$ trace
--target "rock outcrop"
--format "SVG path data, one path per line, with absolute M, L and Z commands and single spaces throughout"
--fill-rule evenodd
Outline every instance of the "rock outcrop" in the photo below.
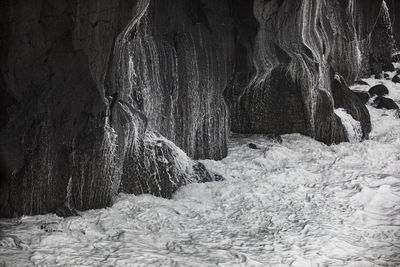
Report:
M 222 54 L 232 51 L 233 42 L 229 42 L 230 24 L 222 20 L 229 20 L 228 7 L 225 2 L 212 6 L 216 15 L 208 21 L 200 1 L 179 1 L 180 8 L 162 1 L 83 1 L 75 2 L 60 0 L 50 2 L 21 0 L 3 2 L 1 12 L 1 83 L 1 154 L 7 173 L 1 192 L 1 216 L 54 212 L 60 206 L 69 205 L 80 210 L 108 206 L 117 192 L 148 193 L 168 197 L 180 186 L 189 182 L 208 181 L 211 176 L 204 171 L 180 149 L 197 158 L 221 158 L 226 155 L 227 122 L 226 107 L 222 97 L 225 81 L 219 76 L 232 65 Z M 158 131 L 180 145 L 181 149 L 159 135 Z
M 370 56 L 369 60 L 372 74 L 377 74 L 383 71 L 395 71 L 392 63 L 392 55 L 394 51 L 394 40 L 392 26 L 390 18 L 389 10 L 387 6 L 385 0 L 381 8 L 380 14 L 375 27 L 373 31 L 370 38 Z
M 396 0 L 385 0 L 385 1 L 387 4 L 390 15 L 393 32 L 396 44 L 396 50 L 400 49 L 400 2 Z
M 394 83 L 400 83 L 400 76 L 398 75 L 396 75 L 390 80 Z
M 392 99 L 381 96 L 379 96 L 374 100 L 373 105 L 378 109 L 392 109 L 396 110 L 400 108 L 399 107 Z
M 381 0 L 326 0 L 322 1 L 262 0 L 247 1 L 233 0 L 177 0 L 55 1 L 4 0 L 0 10 L 0 154 L 3 180 L 0 192 L 0 217 L 104 207 L 111 204 L 114 196 L 120 192 L 139 194 L 146 193 L 169 198 L 180 186 L 193 182 L 211 181 L 217 179 L 195 159 L 220 159 L 226 156 L 228 132 L 269 134 L 302 133 L 329 144 L 348 140 L 344 127 L 333 110 L 338 107 L 343 108 L 363 125 L 364 138 L 370 130 L 369 114 L 361 102 L 345 85 L 360 77 L 362 60 L 370 61 L 370 38 L 378 18 L 388 18 Z
M 257 0 L 245 4 L 235 0 L 233 6 L 235 11 L 237 37 L 235 74 L 230 86 L 226 91 L 231 113 L 232 130 L 241 133 L 271 133 L 282 134 L 296 132 L 311 136 L 328 144 L 341 142 L 346 140 L 342 126 L 332 109 L 335 105 L 332 93 L 331 83 L 333 78 L 331 74 L 332 70 L 340 74 L 349 82 L 353 82 L 359 73 L 360 61 L 360 50 L 363 40 L 369 37 L 377 20 L 382 1 L 296 1 L 264 1 Z M 357 100 L 354 105 L 363 105 Z M 369 112 L 360 107 L 363 112 Z
M 351 91 L 342 77 L 336 74 L 331 85 L 332 93 L 334 100 L 334 105 L 335 109 L 343 108 L 349 114 L 357 121 L 361 123 L 362 132 L 363 134 L 362 138 L 368 138 L 368 133 L 371 132 L 371 122 L 369 113 L 366 107 L 356 94 Z
M 368 91 L 371 96 L 382 96 L 390 94 L 388 89 L 385 85 L 381 84 L 379 84 L 370 88 Z
M 370 94 L 368 92 L 361 90 L 352 90 L 352 91 L 360 100 L 363 104 L 367 104 L 370 99 Z

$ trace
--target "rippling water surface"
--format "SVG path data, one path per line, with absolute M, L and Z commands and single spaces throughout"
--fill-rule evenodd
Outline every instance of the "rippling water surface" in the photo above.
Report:
M 274 143 L 261 136 L 233 136 L 230 145 L 229 156 L 221 161 L 202 161 L 209 169 L 224 176 L 226 181 L 189 185 L 179 190 L 171 201 L 146 195 L 140 196 L 121 195 L 112 208 L 83 212 L 82 216 L 63 219 L 53 215 L 24 217 L 19 220 L 4 220 L 0 222 L 3 232 L 0 241 L 0 263 L 12 266 L 46 265 L 111 266 L 400 266 L 400 119 L 395 119 L 395 111 L 383 111 L 369 107 L 373 125 L 371 140 L 328 146 L 297 134 L 283 136 L 283 144 Z M 392 98 L 400 100 L 400 88 L 389 82 L 385 82 L 390 88 Z M 250 142 L 261 148 L 256 151 L 247 147 Z M 372 85 L 381 81 L 367 79 Z

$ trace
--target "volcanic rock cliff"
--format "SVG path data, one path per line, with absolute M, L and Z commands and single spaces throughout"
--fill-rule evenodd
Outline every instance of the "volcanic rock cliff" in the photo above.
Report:
M 343 108 L 362 124 L 365 139 L 371 129 L 368 111 L 346 86 L 359 77 L 390 68 L 390 58 L 393 51 L 392 24 L 389 13 L 393 8 L 381 0 L 268 0 L 241 1 L 237 0 L 118 0 L 114 1 L 64 0 L 4 0 L 0 5 L 1 40 L 0 45 L 0 152 L 1 162 L 0 217 L 53 212 L 61 208 L 81 210 L 108 206 L 119 192 L 139 194 L 148 193 L 169 198 L 177 188 L 187 183 L 211 181 L 217 179 L 196 159 L 221 159 L 227 155 L 227 141 L 230 131 L 241 133 L 301 133 L 330 144 L 349 140 L 344 127 L 333 108 Z
M 400 2 L 396 0 L 386 0 L 385 2 L 387 3 L 388 9 L 390 15 L 391 23 L 393 28 L 393 32 L 397 46 L 399 46 L 400 44 Z

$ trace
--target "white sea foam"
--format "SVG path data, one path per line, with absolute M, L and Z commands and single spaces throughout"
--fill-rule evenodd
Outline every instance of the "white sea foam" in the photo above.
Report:
M 362 134 L 363 136 L 362 130 L 361 123 L 353 118 L 347 111 L 341 108 L 335 110 L 335 114 L 339 117 L 346 130 L 348 138 L 351 143 L 358 142 L 362 141 Z
M 370 140 L 359 142 L 328 146 L 298 134 L 284 135 L 282 145 L 269 141 L 263 136 L 235 136 L 231 139 L 228 157 L 221 161 L 202 161 L 210 170 L 224 176 L 226 181 L 184 186 L 170 201 L 148 195 L 136 196 L 121 194 L 112 208 L 82 212 L 81 216 L 63 219 L 53 215 L 24 217 L 19 220 L 1 220 L 4 238 L 0 243 L 5 245 L 0 248 L 0 261 L 10 266 L 53 266 L 57 265 L 80 266 L 400 266 L 400 119 L 395 118 L 394 111 L 378 110 L 368 106 L 371 115 L 373 127 Z M 372 85 L 383 82 L 391 90 L 388 96 L 400 101 L 400 87 L 389 81 L 366 79 Z M 247 147 L 248 142 L 255 143 L 260 149 L 254 150 Z M 58 231 L 45 232 L 49 225 Z M 367 85 L 356 89 L 367 90 Z

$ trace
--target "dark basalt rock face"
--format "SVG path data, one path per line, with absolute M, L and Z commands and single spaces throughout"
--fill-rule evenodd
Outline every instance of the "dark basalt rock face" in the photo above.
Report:
M 148 5 L 136 19 L 130 22 L 118 39 L 114 48 L 114 63 L 109 75 L 112 85 L 109 94 L 118 93 L 120 99 L 126 102 L 134 100 L 136 109 L 140 110 L 148 120 L 148 127 L 158 131 L 185 151 L 190 156 L 197 159 L 204 158 L 221 159 L 227 155 L 226 142 L 229 128 L 228 121 L 227 107 L 222 95 L 232 73 L 234 45 L 233 38 L 233 26 L 227 1 L 200 1 L 178 0 L 172 1 L 155 0 L 149 1 Z M 120 77 L 123 72 L 126 77 Z
M 360 99 L 363 104 L 367 104 L 370 98 L 370 96 L 368 92 L 359 90 L 352 90 L 353 93 Z
M 377 75 L 381 75 L 382 71 L 394 71 L 394 67 L 392 63 L 392 55 L 394 51 L 395 43 L 394 41 L 392 23 L 390 17 L 389 8 L 384 0 L 380 9 L 379 15 L 374 28 L 370 36 L 366 38 L 362 41 L 361 50 L 364 59 L 361 66 L 362 66 L 360 74 L 362 76 L 369 76 L 372 74 Z
M 397 0 L 385 0 L 385 1 L 387 4 L 390 15 L 391 20 L 392 24 L 393 32 L 396 44 L 397 49 L 395 50 L 398 50 L 400 45 L 400 2 Z
M 342 77 L 337 74 L 333 80 L 331 88 L 332 88 L 332 96 L 333 94 L 335 108 L 342 108 L 346 110 L 346 112 L 350 114 L 353 118 L 361 123 L 363 134 L 363 138 L 367 138 L 368 134 L 371 130 L 371 122 L 369 113 L 366 107 L 362 102 L 348 87 L 346 83 Z
M 392 55 L 394 46 L 394 42 L 392 26 L 390 18 L 390 14 L 385 2 L 384 3 L 381 8 L 380 14 L 375 27 L 371 35 L 371 47 L 370 62 L 372 73 L 378 73 L 382 71 L 395 71 L 392 63 Z
M 311 136 L 328 144 L 346 141 L 340 121 L 333 112 L 334 102 L 332 95 L 330 68 L 343 75 L 348 82 L 353 82 L 359 73 L 359 50 L 362 45 L 361 41 L 369 36 L 378 17 L 382 1 L 338 1 L 332 0 L 323 5 L 316 1 L 258 1 L 243 3 L 239 1 L 233 1 L 236 24 L 237 39 L 235 75 L 225 94 L 230 107 L 232 131 L 242 133 L 271 133 L 282 134 L 296 132 Z M 360 105 L 359 110 L 369 113 L 357 99 L 354 105 Z M 254 6 L 254 14 L 249 6 Z
M 172 194 L 180 187 L 186 184 L 200 181 L 207 182 L 216 180 L 205 168 L 201 163 L 194 163 L 188 159 L 185 153 L 178 148 L 170 141 L 155 133 L 148 133 L 144 140 L 144 146 L 141 151 L 136 151 L 127 157 L 123 168 L 120 191 L 127 193 L 140 194 L 147 193 L 166 198 L 171 198 Z
M 249 143 L 248 146 L 250 149 L 259 149 L 257 145 L 253 143 Z
M 207 171 L 204 166 L 192 159 L 222 159 L 227 153 L 228 132 L 269 134 L 302 133 L 329 144 L 347 141 L 346 130 L 334 112 L 334 108 L 343 107 L 356 119 L 362 121 L 365 138 L 370 130 L 368 112 L 359 100 L 345 85 L 360 77 L 360 48 L 369 65 L 370 53 L 369 39 L 380 13 L 383 0 L 330 0 L 323 4 L 319 1 L 265 0 L 246 1 L 234 0 L 180 0 L 53 1 L 5 0 L 1 5 L 0 16 L 0 149 L 2 184 L 0 191 L 0 216 L 54 212 L 66 216 L 76 214 L 76 210 L 107 207 L 119 192 L 139 194 L 148 193 L 168 198 L 181 186 L 190 183 L 223 179 Z M 344 77 L 337 80 L 335 72 Z
M 158 130 L 176 142 L 191 156 L 199 158 L 221 158 L 226 154 L 227 114 L 222 95 L 231 65 L 228 56 L 233 49 L 229 47 L 231 35 L 227 4 L 210 2 L 210 6 L 202 6 L 200 2 L 180 1 L 180 9 L 173 14 L 172 4 L 166 6 L 165 1 L 118 1 L 96 3 L 87 1 L 74 2 L 59 0 L 51 2 L 20 0 L 4 2 L 1 11 L 1 80 L 1 142 L 0 151 L 7 174 L 1 190 L 0 216 L 54 212 L 61 207 L 69 206 L 80 210 L 104 207 L 111 204 L 112 198 L 120 191 L 131 193 L 150 193 L 168 198 L 181 185 L 192 182 L 213 180 L 210 176 L 202 177 L 204 172 L 176 146 L 156 134 Z M 205 21 L 204 13 L 207 8 L 214 10 L 214 16 Z M 139 68 L 143 73 L 132 73 Z

